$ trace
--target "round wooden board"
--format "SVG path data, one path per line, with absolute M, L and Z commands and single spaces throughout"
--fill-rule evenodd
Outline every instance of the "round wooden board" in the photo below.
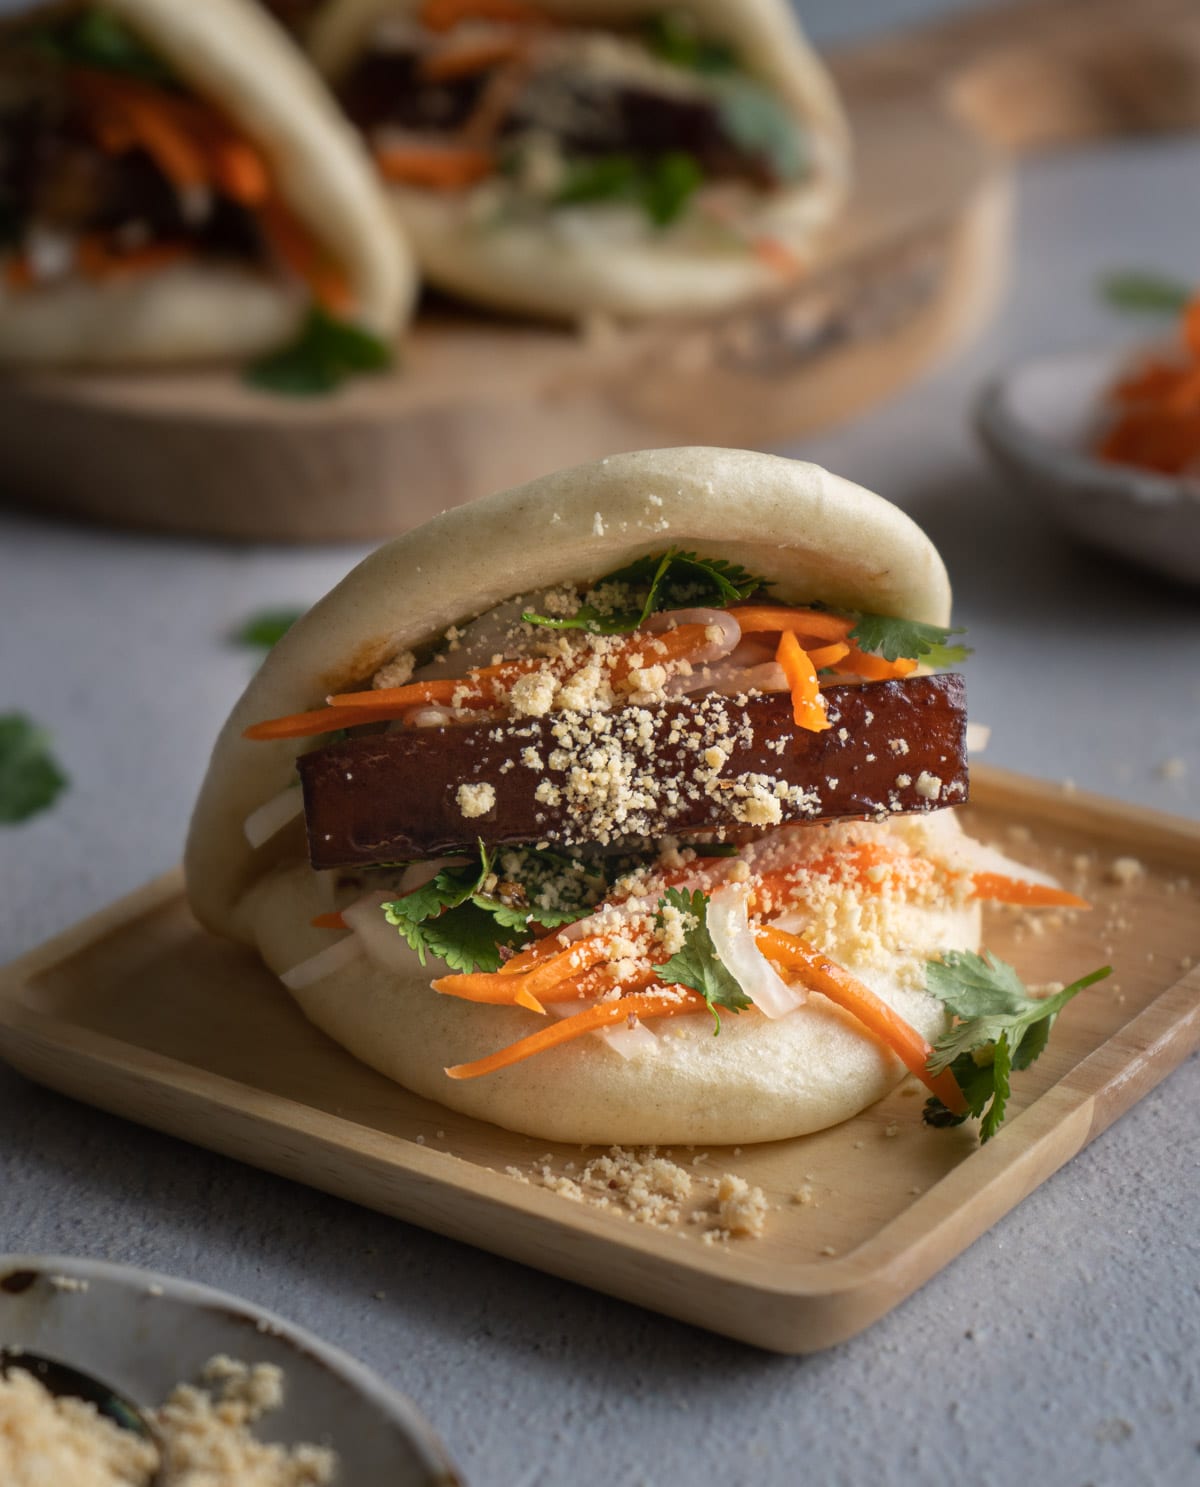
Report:
M 1007 252 L 1010 196 L 1008 171 L 985 144 L 926 92 L 878 97 L 868 90 L 848 98 L 856 139 L 856 185 L 851 207 L 802 278 L 771 296 L 720 314 L 627 327 L 601 323 L 578 331 L 438 310 L 422 315 L 394 373 L 356 381 L 328 399 L 290 400 L 251 390 L 229 371 L 14 375 L 0 381 L 0 481 L 9 500 L 113 524 L 245 540 L 368 540 L 398 533 L 445 508 L 569 464 L 628 449 L 696 443 L 753 447 L 778 443 L 841 421 L 904 386 L 976 327 L 993 303 Z

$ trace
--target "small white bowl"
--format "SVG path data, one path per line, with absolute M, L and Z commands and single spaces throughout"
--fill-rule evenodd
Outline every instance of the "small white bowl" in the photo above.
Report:
M 284 1406 L 265 1416 L 255 1432 L 261 1439 L 293 1445 L 306 1441 L 333 1446 L 340 1460 L 338 1482 L 350 1487 L 452 1487 L 461 1481 L 433 1430 L 407 1400 L 350 1357 L 283 1319 L 217 1290 L 139 1269 L 85 1259 L 0 1255 L 0 1345 L 23 1347 L 90 1373 L 142 1407 L 160 1404 L 179 1382 L 196 1382 L 208 1359 L 222 1353 L 248 1363 L 273 1363 L 284 1370 Z
M 1185 583 L 1200 584 L 1200 479 L 1169 477 L 1101 460 L 1091 452 L 1104 420 L 1106 392 L 1130 364 L 1129 347 L 1055 355 L 1027 361 L 987 382 L 976 399 L 974 414 L 976 433 L 993 460 L 1064 529 L 1083 543 Z

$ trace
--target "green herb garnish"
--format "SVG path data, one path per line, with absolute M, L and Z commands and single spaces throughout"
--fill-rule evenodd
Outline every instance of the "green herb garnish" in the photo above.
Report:
M 692 921 L 685 931 L 683 948 L 654 969 L 660 980 L 669 985 L 677 984 L 689 987 L 703 996 L 716 1022 L 714 1037 L 720 1032 L 719 1007 L 737 1013 L 751 1006 L 751 1000 L 718 956 L 707 926 L 708 897 L 700 890 L 686 891 L 670 888 L 659 902 L 656 922 L 661 927 L 664 921 L 662 910 L 668 907 L 675 909 Z
M 645 596 L 639 608 L 610 611 L 586 601 L 573 616 L 561 619 L 524 612 L 523 621 L 558 630 L 579 629 L 595 634 L 631 633 L 644 624 L 651 614 L 675 608 L 714 604 L 724 606 L 744 600 L 753 593 L 769 586 L 766 580 L 722 559 L 707 559 L 672 547 L 666 553 L 644 557 L 600 579 L 589 591 L 595 594 L 609 587 L 626 588 L 635 594 L 644 590 Z
M 1125 311 L 1174 314 L 1182 311 L 1195 293 L 1186 284 L 1147 272 L 1125 271 L 1109 275 L 1100 280 L 1098 287 L 1101 296 L 1112 307 Z
M 763 85 L 747 78 L 738 77 L 723 82 L 717 100 L 720 117 L 724 130 L 741 149 L 764 158 L 776 177 L 784 182 L 798 179 L 807 169 L 807 161 L 801 128 L 778 97 Z
M 657 227 L 668 227 L 682 215 L 703 178 L 701 169 L 694 157 L 684 152 L 672 150 L 646 163 L 624 154 L 601 156 L 595 159 L 576 161 L 571 165 L 566 181 L 553 199 L 555 205 L 572 205 L 603 201 L 630 201 L 641 207 Z
M 513 947 L 531 938 L 531 921 L 552 927 L 571 922 L 590 911 L 585 907 L 557 912 L 530 905 L 525 899 L 500 897 L 494 857 L 480 840 L 479 862 L 440 871 L 433 880 L 413 892 L 381 906 L 388 922 L 397 928 L 425 965 L 428 954 L 444 961 L 451 970 L 465 973 L 498 970 L 502 963 L 501 947 Z M 530 854 L 537 849 L 519 849 Z
M 890 663 L 902 658 L 921 660 L 933 667 L 943 667 L 959 663 L 972 653 L 970 648 L 960 645 L 947 646 L 946 641 L 950 635 L 966 633 L 962 628 L 949 629 L 898 618 L 861 613 L 849 637 L 863 651 L 879 655 Z
M 247 617 L 229 636 L 233 644 L 253 648 L 271 649 L 305 611 L 298 608 L 272 608 L 259 611 Z
M 259 360 L 246 369 L 245 379 L 250 385 L 283 395 L 300 397 L 326 394 L 335 390 L 347 379 L 355 375 L 381 372 L 392 365 L 392 352 L 385 343 L 361 327 L 337 320 L 318 307 L 312 307 L 298 337 L 290 345 Z
M 41 54 L 61 63 L 123 74 L 157 85 L 175 86 L 176 78 L 168 65 L 119 19 L 102 9 L 89 9 L 55 23 L 36 27 L 22 33 L 21 42 Z
M 0 717 L 0 824 L 17 824 L 50 807 L 68 782 L 50 750 L 50 736 L 24 713 L 10 713 Z
M 953 1114 L 934 1096 L 926 1102 L 924 1117 L 928 1124 L 940 1127 L 958 1125 L 970 1116 L 981 1117 L 981 1141 L 988 1141 L 1002 1123 L 1010 1090 L 1010 1073 L 1028 1068 L 1044 1050 L 1055 1017 L 1076 994 L 1111 974 L 1111 967 L 1101 967 L 1050 997 L 1032 998 L 1012 966 L 987 952 L 983 956 L 970 952 L 947 952 L 941 960 L 928 963 L 926 990 L 948 1007 L 958 1021 L 936 1042 L 927 1067 L 935 1074 L 949 1068 L 969 1106 L 966 1115 Z
M 727 43 L 710 40 L 701 36 L 692 17 L 683 11 L 668 10 L 652 16 L 643 25 L 643 35 L 650 51 L 659 58 L 674 65 L 703 73 L 725 73 L 738 69 L 737 53 Z

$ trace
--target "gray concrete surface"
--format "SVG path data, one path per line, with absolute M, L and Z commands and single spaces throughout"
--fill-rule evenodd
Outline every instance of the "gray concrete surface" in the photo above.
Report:
M 0 1249 L 64 1250 L 148 1265 L 231 1289 L 293 1318 L 356 1354 L 413 1397 L 440 1430 L 475 1487 L 843 1484 L 1036 1482 L 1041 1487 L 1105 1487 L 1200 1480 L 1200 1063 L 1192 1060 L 907 1303 L 862 1337 L 809 1361 L 772 1358 L 636 1310 L 89 1110 L 0 1071 Z M 1099 305 L 1090 288 L 1097 272 L 1129 264 L 1194 276 L 1200 228 L 1200 143 L 1164 140 L 1042 160 L 1021 170 L 1015 273 L 999 316 L 970 350 L 864 421 L 796 449 L 897 499 L 925 524 L 947 557 L 975 653 L 969 669 L 973 716 L 993 726 L 991 761 L 1170 811 L 1200 814 L 1200 599 L 1071 548 L 986 470 L 964 423 L 971 391 L 989 370 L 1023 354 L 1135 333 Z M 212 735 L 252 664 L 222 641 L 228 626 L 257 606 L 313 600 L 358 557 L 352 550 L 235 550 L 86 531 L 0 514 L 0 711 L 19 705 L 52 728 L 73 786 L 54 812 L 0 835 L 0 962 L 174 863 Z M 1182 779 L 1158 776 L 1167 757 L 1185 761 Z

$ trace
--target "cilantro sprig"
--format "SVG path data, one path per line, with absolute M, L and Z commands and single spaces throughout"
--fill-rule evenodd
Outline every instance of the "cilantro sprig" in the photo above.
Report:
M 647 162 L 625 154 L 611 154 L 574 162 L 554 199 L 556 206 L 576 205 L 599 201 L 629 201 L 639 206 L 656 227 L 666 227 L 678 220 L 702 182 L 703 173 L 696 159 L 684 151 L 668 151 Z
M 0 716 L 0 824 L 16 825 L 49 808 L 69 782 L 51 752 L 49 734 L 25 714 L 15 712 Z
M 656 922 L 661 928 L 664 923 L 664 908 L 679 910 L 687 922 L 682 949 L 654 968 L 660 980 L 669 985 L 683 985 L 701 993 L 715 1019 L 714 1037 L 721 1031 L 719 1008 L 738 1013 L 749 1007 L 751 1002 L 739 983 L 719 958 L 707 925 L 708 897 L 700 890 L 669 889 L 659 901 Z
M 229 637 L 231 643 L 249 648 L 267 650 L 272 649 L 305 611 L 294 607 L 279 607 L 260 610 L 248 616 L 234 628 Z
M 769 586 L 767 581 L 736 565 L 720 559 L 702 558 L 674 547 L 661 554 L 646 556 L 604 577 L 591 587 L 592 595 L 610 588 L 627 588 L 632 594 L 645 593 L 639 608 L 608 612 L 593 602 L 585 602 L 572 617 L 560 619 L 525 611 L 521 618 L 526 622 L 557 630 L 579 629 L 595 634 L 628 634 L 639 628 L 653 613 L 693 605 L 728 605 L 748 598 L 752 593 Z
M 480 840 L 479 862 L 442 870 L 430 882 L 403 897 L 381 905 L 388 923 L 395 926 L 425 965 L 429 954 L 445 962 L 451 970 L 465 973 L 498 970 L 502 963 L 501 947 L 512 947 L 529 939 L 531 920 L 551 928 L 571 922 L 589 910 L 585 907 L 552 910 L 530 905 L 523 896 L 506 899 L 498 895 L 499 882 L 494 857 Z
M 312 307 L 296 339 L 289 345 L 260 359 L 247 368 L 244 379 L 252 386 L 281 395 L 303 397 L 329 394 L 351 376 L 381 372 L 392 365 L 392 352 L 385 343 L 361 327 L 335 319 L 320 307 Z
M 123 74 L 157 85 L 174 86 L 177 80 L 168 65 L 117 17 L 102 9 L 89 8 L 77 15 L 30 29 L 22 34 L 21 42 L 38 53 L 64 64 Z
M 1117 272 L 1106 276 L 1099 281 L 1098 289 L 1101 296 L 1110 306 L 1121 311 L 1176 314 L 1184 309 L 1195 292 L 1185 284 L 1150 272 L 1133 270 Z
M 724 73 L 736 70 L 738 63 L 736 52 L 727 43 L 710 40 L 701 35 L 692 17 L 683 11 L 666 10 L 648 18 L 643 25 L 642 32 L 649 50 L 660 59 L 682 68 L 702 73 Z
M 952 629 L 925 624 L 910 620 L 859 612 L 856 625 L 849 637 L 862 651 L 880 655 L 886 661 L 893 662 L 901 658 L 919 660 L 932 667 L 945 667 L 959 663 L 972 653 L 971 648 L 961 645 L 946 645 L 949 636 L 966 633 L 962 627 Z
M 1044 1051 L 1055 1018 L 1075 995 L 1111 974 L 1111 967 L 1101 967 L 1047 998 L 1031 997 L 1013 966 L 988 953 L 950 952 L 927 966 L 927 991 L 947 1006 L 957 1021 L 935 1044 L 927 1066 L 934 1075 L 948 1068 L 958 1084 L 968 1108 L 966 1114 L 955 1114 L 934 1096 L 926 1102 L 924 1121 L 935 1127 L 956 1126 L 971 1116 L 981 1118 L 980 1139 L 985 1142 L 994 1135 L 1005 1117 L 1012 1072 L 1027 1069 Z

